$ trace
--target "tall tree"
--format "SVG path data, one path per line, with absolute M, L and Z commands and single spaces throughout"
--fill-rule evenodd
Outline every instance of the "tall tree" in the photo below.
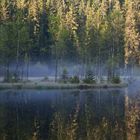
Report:
M 125 18 L 126 16 L 125 29 L 125 63 L 127 64 L 131 64 L 131 65 L 135 63 L 139 63 L 140 55 L 139 51 L 140 47 L 140 35 L 139 31 L 137 27 L 137 21 L 136 17 L 137 13 L 140 13 L 138 12 L 136 6 L 137 8 L 136 2 L 138 1 L 132 0 L 134 1 L 126 0 L 125 5 L 126 13 Z

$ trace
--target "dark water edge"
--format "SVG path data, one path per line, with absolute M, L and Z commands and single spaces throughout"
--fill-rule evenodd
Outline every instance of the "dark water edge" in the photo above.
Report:
M 124 88 L 122 89 L 107 89 L 85 90 L 1 90 L 0 93 L 0 140 L 139 140 L 140 136 L 140 92 L 132 90 L 128 88 Z

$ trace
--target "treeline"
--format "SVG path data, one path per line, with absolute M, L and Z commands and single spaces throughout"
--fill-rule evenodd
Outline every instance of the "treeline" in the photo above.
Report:
M 114 75 L 116 69 L 127 65 L 140 64 L 140 2 L 139 0 L 1 0 L 0 3 L 0 63 L 6 68 L 5 75 L 7 78 L 9 74 L 9 68 L 11 64 L 16 63 L 15 73 L 19 73 L 19 65 L 22 65 L 28 69 L 30 61 L 42 61 L 55 63 L 56 77 L 59 64 L 62 60 L 69 62 L 71 61 L 83 65 L 85 69 L 89 69 L 92 64 L 96 64 L 99 74 L 102 65 L 106 66 L 110 75 Z

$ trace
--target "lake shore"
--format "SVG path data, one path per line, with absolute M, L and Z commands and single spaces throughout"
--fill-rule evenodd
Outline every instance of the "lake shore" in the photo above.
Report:
M 127 87 L 127 84 L 125 83 L 113 84 L 109 83 L 103 84 L 105 83 L 101 84 L 84 84 L 82 83 L 78 84 L 62 83 L 46 82 L 28 82 L 24 83 L 24 82 L 22 83 L 0 83 L 0 89 L 88 89 L 103 88 L 122 88 Z

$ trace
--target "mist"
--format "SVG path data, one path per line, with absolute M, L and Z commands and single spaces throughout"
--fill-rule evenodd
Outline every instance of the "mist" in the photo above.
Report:
M 108 68 L 105 64 L 99 65 L 92 63 L 90 66 L 83 64 L 71 62 L 67 62 L 61 61 L 62 62 L 58 64 L 57 71 L 57 75 L 58 79 L 60 78 L 63 73 L 64 69 L 68 72 L 67 73 L 68 77 L 77 76 L 81 79 L 83 79 L 85 76 L 87 71 L 90 70 L 91 70 L 96 79 L 99 80 L 100 78 L 107 79 L 108 73 Z M 20 63 L 20 64 L 18 68 L 18 75 L 24 79 L 26 79 L 27 75 L 29 80 L 41 80 L 47 77 L 49 80 L 54 81 L 56 72 L 56 66 L 55 61 L 47 62 L 48 63 L 37 61 L 39 62 L 29 62 L 28 67 L 26 64 Z M 125 67 L 118 68 L 114 70 L 116 75 L 120 76 L 120 77 L 122 81 L 131 84 L 133 81 L 134 83 L 136 88 L 137 87 L 139 86 L 140 76 L 140 67 L 138 66 L 132 66 L 134 67 L 123 68 Z M 0 81 L 2 81 L 4 77 L 6 69 L 4 66 L 1 66 L 0 73 Z M 13 74 L 16 72 L 16 64 L 14 63 L 15 64 L 11 64 L 9 68 L 10 73 Z

